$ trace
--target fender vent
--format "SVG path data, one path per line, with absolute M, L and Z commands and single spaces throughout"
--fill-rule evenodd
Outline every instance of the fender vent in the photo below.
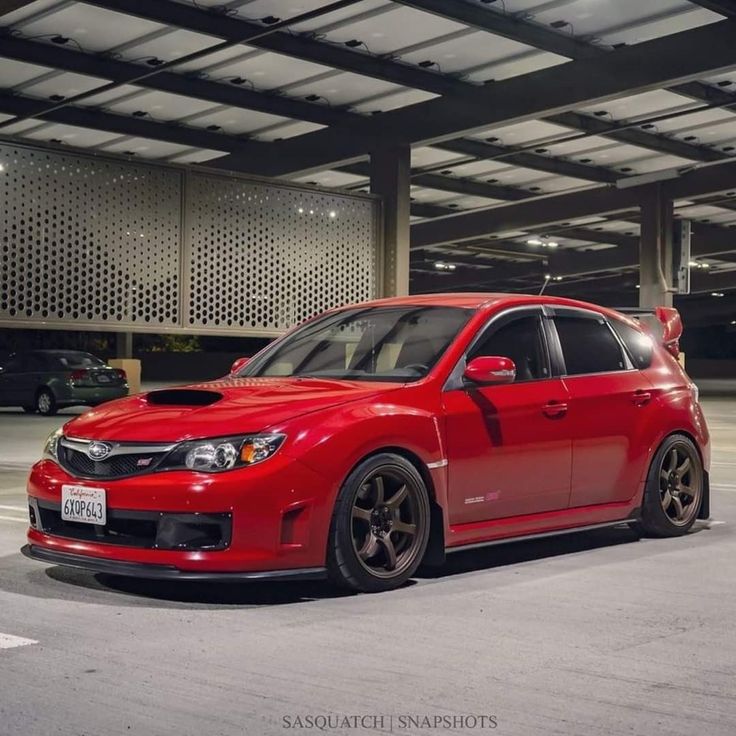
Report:
M 186 389 L 165 389 L 151 392 L 146 397 L 147 402 L 152 405 L 170 405 L 193 406 L 208 406 L 222 399 L 222 394 L 213 391 Z

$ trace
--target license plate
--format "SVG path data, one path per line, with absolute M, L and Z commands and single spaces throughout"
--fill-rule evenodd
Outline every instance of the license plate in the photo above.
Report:
M 110 383 L 112 379 L 109 375 L 105 374 L 99 374 L 97 377 L 97 381 L 100 383 Z
M 61 494 L 61 518 L 66 521 L 78 522 L 99 525 L 106 525 L 106 489 L 75 485 L 62 485 Z

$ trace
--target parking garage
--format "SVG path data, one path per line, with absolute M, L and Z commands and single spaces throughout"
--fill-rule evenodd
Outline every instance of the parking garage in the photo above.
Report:
M 370 733 L 643 734 L 733 734 L 736 724 L 732 639 L 736 454 L 736 6 L 728 0 L 453 0 L 148 0 L 32 0 L 0 4 L 0 734 Z M 501 294 L 524 305 L 559 296 L 614 309 L 661 337 L 656 308 L 676 309 L 685 327 L 661 351 L 684 366 L 710 430 L 709 504 L 679 539 L 642 535 L 633 515 L 563 534 L 569 523 L 502 544 L 467 543 L 437 564 L 422 564 L 397 589 L 370 595 L 344 589 L 309 561 L 291 565 L 310 575 L 216 580 L 131 576 L 98 563 L 98 569 L 21 555 L 29 524 L 28 477 L 54 433 L 72 419 L 83 425 L 127 393 L 154 396 L 160 411 L 135 437 L 125 434 L 126 410 L 110 415 L 112 441 L 158 448 L 184 399 L 202 413 L 233 381 L 256 386 L 269 365 L 282 378 L 286 357 L 249 359 L 292 328 L 328 310 L 397 296 L 389 305 L 471 308 L 466 294 Z M 203 435 L 191 424 L 183 438 L 194 462 L 228 462 L 231 434 L 242 465 L 274 455 L 297 500 L 285 509 L 280 544 L 298 559 L 310 518 L 312 486 L 299 497 L 297 487 L 315 468 L 285 461 L 292 435 L 235 429 L 239 409 L 222 410 L 221 445 L 188 447 Z M 307 414 L 318 390 L 303 385 L 281 394 L 270 386 L 240 400 L 250 412 Z M 392 367 L 381 380 L 411 384 L 429 335 L 410 345 L 369 352 L 373 372 Z M 350 366 L 360 365 L 363 306 L 338 342 Z M 420 484 L 452 472 L 453 458 L 440 454 L 416 465 Z M 464 525 L 485 521 L 471 505 L 498 499 L 457 488 Z M 388 405 L 352 372 L 366 410 L 354 422 Z M 116 532 L 114 503 L 109 524 L 89 524 L 79 544 Z M 380 541 L 384 509 L 356 506 Z M 164 508 L 184 526 L 211 508 Z M 547 370 L 556 371 L 552 328 L 544 327 Z M 432 523 L 442 527 L 442 502 L 432 493 Z M 440 335 L 448 315 L 435 311 L 428 324 Z M 425 563 L 442 546 L 433 525 Z M 615 338 L 630 372 L 637 357 Z M 614 421 L 601 410 L 590 426 L 605 428 Z M 323 455 L 323 465 L 341 467 L 340 453 Z M 332 431 L 327 419 L 298 432 Z M 526 474 L 545 482 L 542 460 Z M 501 468 L 489 461 L 481 475 L 492 479 Z M 160 460 L 138 454 L 139 470 Z M 195 383 L 185 398 L 173 386 Z M 497 513 L 497 529 L 514 515 Z

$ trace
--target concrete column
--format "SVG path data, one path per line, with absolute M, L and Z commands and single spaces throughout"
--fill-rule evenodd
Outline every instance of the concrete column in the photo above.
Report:
M 128 359 L 133 357 L 133 333 L 129 332 L 124 332 L 120 333 L 116 333 L 116 357 L 122 359 Z
M 658 306 L 673 306 L 673 292 L 669 290 L 673 283 L 672 243 L 673 231 L 673 202 L 664 198 L 661 185 L 655 185 L 646 194 L 640 206 L 641 212 L 640 260 L 639 281 L 639 307 L 648 309 Z
M 371 192 L 380 195 L 383 199 L 383 251 L 384 255 L 382 267 L 383 287 L 383 295 L 387 296 L 408 294 L 409 285 L 410 251 L 410 147 L 406 144 L 377 149 L 371 153 L 370 166 Z

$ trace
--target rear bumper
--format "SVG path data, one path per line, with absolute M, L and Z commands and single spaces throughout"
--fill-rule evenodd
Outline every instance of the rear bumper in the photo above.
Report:
M 102 403 L 127 396 L 130 393 L 127 384 L 116 386 L 98 386 L 88 387 L 80 386 L 66 387 L 65 390 L 56 390 L 56 395 L 57 405 L 62 406 L 87 405 L 93 405 Z
M 322 567 L 251 572 L 197 572 L 180 569 L 172 565 L 137 563 L 98 558 L 50 550 L 31 543 L 22 547 L 21 551 L 26 557 L 43 562 L 87 570 L 91 572 L 148 579 L 192 581 L 229 582 L 271 580 L 319 580 L 326 578 L 326 570 Z

